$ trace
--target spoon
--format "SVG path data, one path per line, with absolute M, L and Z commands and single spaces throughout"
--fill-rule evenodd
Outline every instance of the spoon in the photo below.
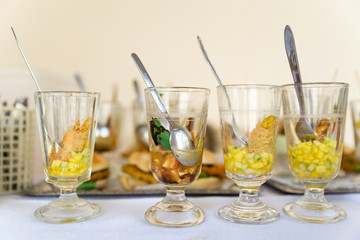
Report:
M 20 52 L 23 58 L 32 77 L 36 85 L 39 92 L 41 92 L 41 90 L 38 82 L 27 60 L 23 52 L 21 47 L 14 30 L 13 27 L 11 27 L 14 37 Z M 58 147 L 61 148 L 61 144 L 57 141 L 56 137 L 55 140 L 54 144 L 53 142 L 45 127 L 44 127 L 44 131 L 46 136 L 52 144 L 52 145 L 57 144 Z M 40 105 L 40 115 L 42 116 L 44 115 L 41 103 Z M 45 126 L 45 124 L 43 118 L 40 117 L 42 126 Z M 50 166 L 50 164 L 47 158 L 46 159 L 46 163 L 48 169 Z M 47 157 L 48 155 L 48 150 L 49 149 L 45 148 L 45 153 Z M 43 136 L 43 141 L 46 142 L 45 136 Z
M 86 88 L 82 77 L 79 73 L 75 73 L 74 77 L 77 83 L 80 90 L 81 91 L 82 91 L 86 92 Z
M 296 94 L 299 102 L 300 114 L 301 116 L 296 124 L 295 131 L 299 139 L 302 141 L 315 140 L 315 135 L 313 129 L 304 117 L 302 117 L 305 113 L 305 108 L 303 92 L 301 84 L 302 83 L 299 64 L 296 50 L 294 37 L 292 32 L 290 26 L 286 25 L 284 33 L 285 45 L 286 52 L 288 59 L 293 78 L 295 85 Z
M 151 90 L 151 94 L 155 101 L 160 111 L 169 124 L 170 126 L 170 144 L 171 150 L 178 161 L 182 164 L 190 167 L 196 165 L 200 158 L 200 151 L 194 151 L 196 149 L 191 135 L 189 131 L 185 128 L 176 124 L 169 116 L 167 111 L 165 107 L 162 102 L 158 93 L 154 88 L 155 86 L 152 81 L 150 77 L 142 63 L 136 54 L 132 53 L 131 55 L 143 77 L 146 84 Z
M 229 96 L 225 87 L 221 81 L 215 70 L 215 69 L 211 63 L 211 62 L 206 52 L 201 40 L 199 36 L 197 36 L 197 39 L 200 47 L 204 56 L 214 75 L 220 86 L 222 86 L 223 89 L 226 95 L 228 101 L 228 105 L 231 110 L 231 105 Z M 231 125 L 234 133 L 238 140 L 247 147 L 248 147 L 248 141 L 246 137 L 241 132 L 241 131 L 236 123 L 235 118 L 233 114 L 233 112 L 231 112 Z
M 141 142 L 142 143 L 146 146 L 148 146 L 149 142 L 148 143 L 149 137 L 148 130 L 146 124 L 141 124 L 136 127 L 136 133 Z M 134 79 L 133 82 L 134 88 L 137 96 L 136 101 L 137 99 L 137 103 L 140 107 L 142 112 L 145 113 L 145 111 L 142 96 L 141 98 L 140 89 L 138 83 L 136 79 Z

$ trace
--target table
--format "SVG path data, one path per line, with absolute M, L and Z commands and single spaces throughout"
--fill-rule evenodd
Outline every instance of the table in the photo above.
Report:
M 297 221 L 287 216 L 282 212 L 279 220 L 270 224 L 260 225 L 245 225 L 228 222 L 220 218 L 217 213 L 218 208 L 236 199 L 236 197 L 192 197 L 188 199 L 201 207 L 205 211 L 206 219 L 201 225 L 188 228 L 175 229 L 158 227 L 147 223 L 144 217 L 145 210 L 162 199 L 159 197 L 138 197 L 134 198 L 106 197 L 86 197 L 87 200 L 95 202 L 102 207 L 102 214 L 97 218 L 83 222 L 57 225 L 38 222 L 33 215 L 34 210 L 55 198 L 49 197 L 33 197 L 18 195 L 0 195 L 0 239 L 34 239 L 38 240 L 45 239 L 51 240 L 92 239 L 100 240 L 105 239 L 148 239 L 152 240 L 169 239 L 173 240 L 182 239 L 194 240 L 221 239 L 244 239 L 248 240 L 263 239 L 271 239 L 282 240 L 299 239 L 356 240 L 360 239 L 360 194 L 327 195 L 328 200 L 342 207 L 347 213 L 347 220 L 334 224 L 313 224 Z M 281 210 L 284 204 L 299 199 L 300 195 L 283 195 L 267 187 L 261 194 L 261 199 L 276 209 Z

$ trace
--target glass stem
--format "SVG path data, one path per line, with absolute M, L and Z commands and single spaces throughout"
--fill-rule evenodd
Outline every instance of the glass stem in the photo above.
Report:
M 304 201 L 309 202 L 324 203 L 328 203 L 324 195 L 324 187 L 322 186 L 318 187 L 312 186 L 306 186 L 305 184 L 305 192 L 303 198 Z
M 166 187 L 166 195 L 164 201 L 164 202 L 181 203 L 185 201 L 186 201 L 185 190 L 185 188 L 178 188 L 170 187 Z
M 65 202 L 74 202 L 78 200 L 80 200 L 79 199 L 76 192 L 77 186 L 75 187 L 60 187 L 60 195 L 58 201 Z
M 257 188 L 241 188 L 240 191 L 238 200 L 236 201 L 237 205 L 240 205 L 244 207 L 252 207 L 258 205 L 260 201 L 258 197 L 258 193 L 259 189 Z

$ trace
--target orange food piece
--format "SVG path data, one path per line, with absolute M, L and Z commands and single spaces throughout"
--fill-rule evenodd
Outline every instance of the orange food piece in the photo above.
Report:
M 320 141 L 323 141 L 325 136 L 327 136 L 328 131 L 330 126 L 330 120 L 328 119 L 321 119 L 318 124 L 315 130 L 314 130 L 316 134 L 316 139 Z
M 177 159 L 171 154 L 168 154 L 166 157 L 166 159 L 162 165 L 164 168 L 169 169 L 176 169 L 179 163 Z
M 248 142 L 249 146 L 249 151 L 251 152 L 260 153 L 265 152 L 269 152 L 272 145 L 273 139 L 275 135 L 276 124 L 278 120 L 278 118 L 272 115 L 266 117 L 262 122 L 257 124 L 256 126 L 250 134 Z
M 50 163 L 54 160 L 68 161 L 70 159 L 72 151 L 73 152 L 80 152 L 83 150 L 88 139 L 88 135 L 91 125 L 91 119 L 90 117 L 85 120 L 83 124 L 81 125 L 79 120 L 77 120 L 74 126 L 69 128 L 64 135 L 61 144 L 61 148 L 57 150 L 53 146 L 49 155 Z
M 194 142 L 195 142 L 195 138 L 194 133 L 195 132 L 191 131 L 191 136 Z

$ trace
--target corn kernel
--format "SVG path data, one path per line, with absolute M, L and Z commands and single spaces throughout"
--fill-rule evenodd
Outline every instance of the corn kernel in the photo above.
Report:
M 83 155 L 81 154 L 77 154 L 73 157 L 76 161 L 80 161 L 83 157 Z
M 68 165 L 68 163 L 66 162 L 62 162 L 61 165 L 62 168 L 66 168 Z
M 241 166 L 242 164 L 236 161 L 235 161 L 234 165 L 236 166 L 234 167 L 241 168 Z
M 320 174 L 323 173 L 327 172 L 326 171 L 326 170 L 325 166 L 317 166 L 316 168 L 316 172 Z
M 322 158 L 325 154 L 323 152 L 319 151 L 316 156 L 318 158 Z
M 74 170 L 74 163 L 69 163 L 68 166 L 68 168 L 72 170 L 73 168 Z
M 265 165 L 261 162 L 259 162 L 252 164 L 251 167 L 257 169 L 265 167 L 263 166 Z

